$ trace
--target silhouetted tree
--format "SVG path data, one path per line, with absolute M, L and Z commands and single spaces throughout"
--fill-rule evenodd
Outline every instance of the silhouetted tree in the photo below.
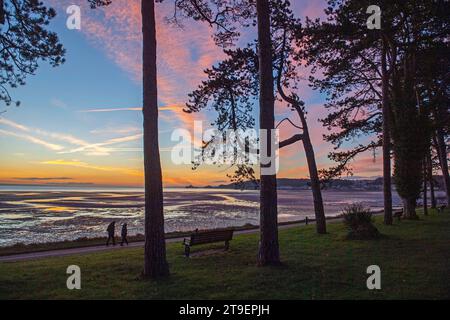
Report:
M 394 141 L 394 148 L 399 148 L 395 154 L 395 163 L 399 163 L 395 172 L 397 189 L 406 203 L 405 208 L 406 216 L 412 218 L 417 217 L 413 209 L 420 184 L 417 179 L 424 177 L 416 173 L 422 168 L 426 153 L 430 150 L 431 134 L 433 127 L 430 116 L 434 111 L 438 113 L 448 107 L 448 81 L 444 81 L 448 74 L 448 42 L 447 37 L 450 25 L 448 18 L 450 6 L 447 1 L 421 1 L 408 2 L 399 7 L 397 13 L 397 20 L 402 21 L 396 37 L 391 38 L 391 49 L 399 53 L 400 57 L 399 61 L 392 61 L 396 66 L 396 72 L 393 76 L 393 94 L 396 104 L 394 133 L 397 137 Z M 443 130 L 445 123 L 435 122 L 436 131 Z M 433 66 L 439 64 L 439 69 Z M 442 119 L 442 113 L 437 118 Z M 404 192 L 403 196 L 400 192 Z
M 224 48 L 234 45 L 240 36 L 239 27 L 247 27 L 251 25 L 256 25 L 255 17 L 256 13 L 254 0 L 174 0 L 174 6 L 173 15 L 167 19 L 173 23 L 182 26 L 181 18 L 191 18 L 196 21 L 201 21 L 206 23 L 215 30 L 213 37 L 216 44 Z
M 434 190 L 435 185 L 433 175 L 433 171 L 432 154 L 431 156 L 432 151 L 430 147 L 429 155 L 428 153 L 426 161 L 427 173 L 427 177 L 430 187 L 430 195 L 431 209 L 435 209 L 437 205 L 436 201 L 435 192 L 435 188 Z
M 201 147 L 201 152 L 193 162 L 195 169 L 206 160 L 214 162 L 212 164 L 220 165 L 231 157 L 232 163 L 236 168 L 235 174 L 227 176 L 237 185 L 242 185 L 248 180 L 253 181 L 256 187 L 258 183 L 253 166 L 248 165 L 251 159 L 249 155 L 251 145 L 255 146 L 257 142 L 256 137 L 245 136 L 244 130 L 255 128 L 255 120 L 253 116 L 253 106 L 255 98 L 259 93 L 258 70 L 258 58 L 254 50 L 250 46 L 246 48 L 224 51 L 228 58 L 205 70 L 207 77 L 196 90 L 189 94 L 189 100 L 184 111 L 188 113 L 199 112 L 206 108 L 214 109 L 217 113 L 217 119 L 210 124 L 215 127 L 218 132 L 204 141 Z M 232 143 L 239 143 L 242 148 L 235 148 L 231 151 L 221 149 L 221 143 L 228 139 L 233 139 Z M 228 130 L 232 130 L 235 134 L 234 138 L 227 135 Z M 239 154 L 239 150 L 248 152 Z
M 144 259 L 144 267 L 143 276 L 146 278 L 157 278 L 169 275 L 169 268 L 166 258 L 166 252 L 164 228 L 163 199 L 162 175 L 159 150 L 158 133 L 157 77 L 156 27 L 155 18 L 154 0 L 141 0 L 143 47 L 143 108 L 144 150 L 145 194 L 145 236 Z M 104 1 L 90 0 L 89 1 L 93 7 L 111 4 L 109 0 Z
M 422 165 L 423 169 L 423 201 L 424 215 L 428 215 L 428 202 L 427 191 L 428 187 L 427 186 L 428 182 L 427 175 L 428 174 L 427 167 L 427 163 L 425 158 Z
M 322 122 L 327 128 L 334 131 L 325 135 L 325 139 L 335 145 L 335 151 L 329 153 L 329 158 L 337 163 L 337 165 L 321 172 L 322 178 L 327 181 L 344 173 L 351 173 L 350 161 L 360 154 L 374 149 L 383 146 L 384 207 L 386 224 L 392 224 L 392 202 L 390 176 L 390 145 L 388 114 L 383 115 L 383 109 L 389 110 L 388 84 L 389 78 L 383 34 L 377 31 L 368 30 L 365 24 L 367 17 L 365 10 L 370 3 L 366 1 L 328 1 L 328 7 L 325 12 L 328 18 L 324 21 L 307 19 L 302 42 L 304 46 L 303 57 L 312 68 L 310 79 L 312 87 L 328 94 L 328 100 L 325 106 L 332 111 Z M 349 150 L 339 150 L 346 142 L 357 138 L 368 139 L 368 143 L 362 143 Z M 323 76 L 314 76 L 319 70 L 324 72 Z
M 54 32 L 50 32 L 47 27 L 51 19 L 55 17 L 56 13 L 54 9 L 46 7 L 42 2 L 35 0 L 0 0 L 0 101 L 3 101 L 7 106 L 14 102 L 18 105 L 19 101 L 14 101 L 9 92 L 9 89 L 24 85 L 27 76 L 34 74 L 38 66 L 39 61 L 47 61 L 54 67 L 58 66 L 64 62 L 64 57 L 65 51 L 57 36 Z
M 217 125 L 219 131 L 252 128 L 254 121 L 251 113 L 253 101 L 258 100 L 259 81 L 257 72 L 259 68 L 256 41 L 243 49 L 231 50 L 225 50 L 228 58 L 207 71 L 208 80 L 202 82 L 201 86 L 190 95 L 187 112 L 196 112 L 208 106 L 208 102 L 218 113 L 217 121 L 212 125 Z M 286 89 L 295 89 L 299 78 L 296 68 L 300 63 L 296 59 L 296 52 L 297 48 L 294 43 L 301 28 L 300 22 L 294 18 L 288 1 L 271 1 L 272 70 L 275 75 L 274 86 L 277 90 L 279 100 L 288 104 L 299 117 L 301 122 L 301 127 L 297 126 L 288 118 L 283 119 L 278 125 L 286 120 L 299 129 L 299 133 L 294 135 L 290 138 L 280 142 L 279 147 L 282 148 L 290 145 L 298 141 L 302 141 L 304 146 L 310 175 L 318 233 L 326 233 L 326 223 L 321 194 L 320 185 L 313 148 L 309 134 L 305 111 L 304 104 L 294 93 L 285 93 Z M 231 179 L 237 183 L 245 181 L 244 177 L 254 180 L 254 172 L 253 168 L 235 162 L 237 169 Z M 204 144 L 202 158 L 216 156 L 214 145 L 215 136 Z
M 427 119 L 420 111 L 417 104 L 416 88 L 413 79 L 416 67 L 412 57 L 409 57 L 402 67 L 393 77 L 394 84 L 392 104 L 394 123 L 392 130 L 394 157 L 394 180 L 397 192 L 403 201 L 404 213 L 404 217 L 411 219 L 417 219 L 416 209 L 416 202 L 420 195 L 422 180 L 422 164 L 426 149 L 426 145 L 424 137 L 426 133 L 425 124 Z
M 339 164 L 327 173 L 332 176 L 348 170 L 348 162 L 360 153 L 380 146 L 382 142 L 383 107 L 389 106 L 388 122 L 384 120 L 389 129 L 393 141 L 394 163 L 394 179 L 399 195 L 404 199 L 405 217 L 415 218 L 415 202 L 420 193 L 422 180 L 422 164 L 426 150 L 427 118 L 418 106 L 427 107 L 423 88 L 425 77 L 421 78 L 418 66 L 424 64 L 416 62 L 420 53 L 434 41 L 443 42 L 446 26 L 446 20 L 442 10 L 443 2 L 426 0 L 402 2 L 376 1 L 359 1 L 331 0 L 326 11 L 328 18 L 326 22 L 308 21 L 307 25 L 308 47 L 306 59 L 317 68 L 324 70 L 324 77 L 311 78 L 315 87 L 329 93 L 330 102 L 327 106 L 336 110 L 328 115 L 323 121 L 327 127 L 341 129 L 326 136 L 327 140 L 339 147 L 346 141 L 356 138 L 377 137 L 368 143 L 356 146 L 353 150 L 333 152 L 329 156 Z M 366 26 L 367 15 L 364 10 L 375 3 L 382 8 L 382 32 L 368 30 Z M 384 58 L 387 58 L 387 70 L 383 73 Z M 384 157 L 388 155 L 387 144 L 385 144 Z M 389 80 L 384 82 L 387 73 Z M 387 175 L 387 162 L 384 174 Z
M 434 144 L 435 144 L 442 173 L 444 182 L 444 190 L 446 195 L 448 205 L 450 202 L 450 183 L 449 168 L 447 155 L 448 153 L 448 147 L 445 141 L 444 131 L 441 129 L 437 129 L 434 136 Z
M 430 48 L 422 53 L 421 59 L 428 62 L 424 65 L 420 64 L 421 71 L 423 77 L 428 79 L 424 86 L 424 88 L 429 106 L 431 118 L 431 137 L 437 156 L 443 177 L 445 190 L 448 205 L 450 202 L 450 179 L 448 161 L 447 157 L 449 149 L 446 140 L 450 135 L 450 94 L 449 90 L 450 86 L 450 79 L 448 70 L 450 55 L 450 49 L 447 43 L 433 41 Z
M 4 5 L 4 1 L 2 0 L 0 0 L 0 24 L 4 24 L 5 22 L 5 16 Z
M 274 120 L 274 104 L 275 102 L 273 80 L 272 49 L 272 44 L 270 22 L 270 9 L 268 0 L 256 0 L 258 40 L 259 76 L 259 114 L 260 128 L 266 130 L 268 144 L 267 145 L 267 154 L 271 160 L 267 165 L 274 166 L 274 156 L 275 150 L 271 150 L 271 134 L 275 127 Z M 279 256 L 278 229 L 277 222 L 277 192 L 276 175 L 260 174 L 260 231 L 259 256 L 259 264 L 264 265 L 271 265 L 280 263 Z M 266 164 L 260 164 L 261 167 Z
M 181 0 L 176 2 L 176 7 L 186 15 L 196 20 L 204 21 L 217 28 L 215 35 L 216 43 L 224 47 L 228 46 L 236 40 L 239 34 L 234 24 L 239 23 L 243 25 L 257 25 L 259 66 L 259 80 L 260 128 L 268 130 L 266 134 L 270 135 L 274 127 L 274 88 L 271 50 L 272 46 L 270 34 L 270 8 L 268 0 L 256 0 L 256 7 L 254 1 L 218 0 L 213 1 L 197 0 Z M 260 265 L 274 265 L 279 264 L 279 248 L 278 239 L 276 175 L 260 175 L 260 240 L 258 260 Z M 273 152 L 270 148 L 270 138 L 269 140 L 268 153 Z M 177 16 L 173 19 L 176 21 Z
M 318 234 L 326 234 L 326 220 L 323 203 L 321 189 L 321 185 L 315 157 L 314 149 L 311 140 L 308 127 L 308 123 L 306 119 L 306 112 L 304 107 L 304 103 L 293 91 L 289 96 L 285 91 L 284 87 L 289 88 L 293 82 L 295 90 L 298 77 L 295 72 L 295 66 L 292 60 L 297 62 L 301 59 L 296 59 L 296 48 L 292 46 L 291 42 L 298 37 L 297 33 L 301 31 L 301 27 L 300 22 L 293 19 L 291 11 L 288 9 L 288 13 L 281 17 L 283 30 L 281 50 L 279 56 L 276 84 L 278 92 L 282 99 L 290 105 L 297 113 L 301 122 L 301 135 L 297 135 L 292 138 L 297 137 L 302 141 L 308 166 L 313 196 L 314 209 L 316 221 L 316 230 Z M 293 39 L 287 37 L 289 31 Z M 287 22 L 290 17 L 290 23 Z
M 392 225 L 393 221 L 392 198 L 391 166 L 391 147 L 390 122 L 390 112 L 391 114 L 389 103 L 389 76 L 387 66 L 387 52 L 386 48 L 387 44 L 385 39 L 382 38 L 381 66 L 382 96 L 382 141 L 383 163 L 383 189 L 384 211 L 384 224 L 388 225 Z M 382 33 L 381 37 L 383 37 Z

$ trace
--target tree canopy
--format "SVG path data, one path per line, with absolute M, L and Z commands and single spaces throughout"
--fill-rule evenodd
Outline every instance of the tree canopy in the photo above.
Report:
M 37 0 L 2 0 L 0 3 L 1 12 L 0 10 L 0 101 L 8 105 L 14 102 L 18 105 L 20 103 L 12 97 L 9 90 L 25 84 L 26 76 L 34 74 L 39 65 L 39 61 L 48 61 L 50 65 L 56 67 L 64 62 L 65 50 L 59 40 L 57 34 L 48 30 L 48 26 L 51 19 L 55 18 L 56 13 L 54 9 L 46 7 L 43 3 Z

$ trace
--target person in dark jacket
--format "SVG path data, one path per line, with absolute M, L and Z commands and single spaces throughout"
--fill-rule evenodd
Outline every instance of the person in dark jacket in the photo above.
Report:
M 124 223 L 122 226 L 121 233 L 121 238 L 122 236 L 121 244 L 119 245 L 123 246 L 124 242 L 128 245 L 127 236 L 127 223 Z
M 109 244 L 110 239 L 112 239 L 112 242 L 114 246 L 116 245 L 115 240 L 115 221 L 114 221 L 110 223 L 107 228 L 108 236 L 107 243 L 106 241 L 106 246 L 110 245 Z

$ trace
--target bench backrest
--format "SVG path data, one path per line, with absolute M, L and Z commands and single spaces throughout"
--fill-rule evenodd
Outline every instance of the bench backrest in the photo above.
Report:
M 216 230 L 212 231 L 208 231 L 198 232 L 191 234 L 190 243 L 190 245 L 209 243 L 232 240 L 233 232 L 233 230 Z

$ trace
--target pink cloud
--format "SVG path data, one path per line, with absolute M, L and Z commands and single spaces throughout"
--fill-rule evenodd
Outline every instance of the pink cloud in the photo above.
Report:
M 380 155 L 373 156 L 370 151 L 362 154 L 355 158 L 355 160 L 350 163 L 351 166 L 355 175 L 364 176 L 382 176 L 382 156 Z
M 312 19 L 319 18 L 324 18 L 325 16 L 323 10 L 326 8 L 327 2 L 326 0 L 307 0 L 299 1 L 295 0 L 297 1 L 292 1 L 292 5 L 293 11 L 296 15 L 302 18 L 302 19 L 307 16 Z
M 181 107 L 171 110 L 172 116 L 160 116 L 168 120 L 178 119 L 183 125 L 190 124 L 195 117 L 182 112 L 182 106 L 187 99 L 187 94 L 194 89 L 204 78 L 203 70 L 211 65 L 223 56 L 222 51 L 216 47 L 211 37 L 211 29 L 205 24 L 185 20 L 183 29 L 167 23 L 165 19 L 173 14 L 173 3 L 167 1 L 156 5 L 157 36 L 158 54 L 158 94 L 160 102 L 165 105 L 178 105 Z M 82 16 L 81 31 L 92 45 L 101 50 L 136 83 L 140 83 L 142 76 L 142 56 L 141 13 L 139 0 L 114 0 L 110 6 L 94 10 L 90 9 L 87 1 L 80 1 Z M 49 4 L 65 14 L 65 9 L 73 3 L 66 1 L 46 0 Z

